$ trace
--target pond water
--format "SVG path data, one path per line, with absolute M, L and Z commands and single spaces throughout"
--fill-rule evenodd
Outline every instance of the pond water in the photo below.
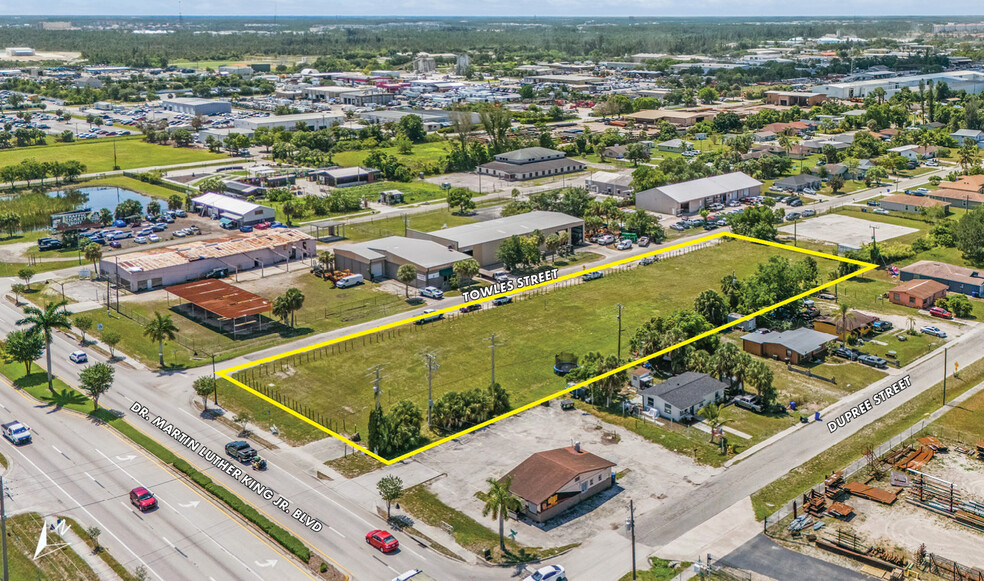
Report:
M 50 197 L 67 197 L 71 199 L 78 197 L 79 201 L 74 209 L 88 208 L 97 212 L 104 208 L 113 211 L 118 204 L 124 200 L 133 199 L 141 203 L 144 211 L 146 211 L 147 204 L 155 199 L 127 189 L 115 187 L 81 187 L 66 191 L 62 190 L 46 193 Z M 164 208 L 166 208 L 166 202 L 161 201 Z

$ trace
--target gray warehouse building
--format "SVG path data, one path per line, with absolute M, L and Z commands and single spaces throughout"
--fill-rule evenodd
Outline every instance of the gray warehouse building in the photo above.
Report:
M 395 279 L 400 266 L 411 263 L 417 271 L 417 280 L 414 285 L 419 288 L 430 286 L 442 288 L 453 274 L 453 263 L 470 258 L 467 254 L 456 251 L 433 241 L 394 236 L 350 245 L 339 246 L 334 249 L 336 269 L 349 269 L 353 274 L 361 274 L 368 280 L 378 280 L 382 278 Z
M 570 235 L 570 243 L 576 245 L 584 239 L 584 220 L 558 212 L 534 211 L 527 213 L 430 232 L 407 230 L 407 237 L 433 241 L 446 248 L 450 248 L 474 258 L 482 268 L 498 264 L 497 251 L 502 242 L 514 235 L 525 236 L 539 230 L 545 237 L 555 233 L 566 232 Z
M 162 100 L 162 105 L 165 110 L 180 113 L 205 116 L 229 113 L 233 110 L 230 101 L 186 97 L 177 97 L 179 98 L 166 99 Z
M 273 115 L 266 117 L 259 117 L 234 120 L 234 126 L 242 133 L 252 135 L 258 127 L 267 127 L 273 129 L 279 127 L 289 131 L 294 130 L 299 123 L 303 123 L 310 131 L 328 128 L 341 123 L 345 120 L 344 116 L 327 113 L 299 113 L 286 115 Z
M 679 215 L 697 212 L 703 208 L 714 203 L 725 203 L 749 196 L 756 196 L 760 194 L 763 183 L 741 172 L 734 172 L 718 176 L 715 176 L 652 188 L 635 194 L 637 207 L 645 210 L 674 215 Z

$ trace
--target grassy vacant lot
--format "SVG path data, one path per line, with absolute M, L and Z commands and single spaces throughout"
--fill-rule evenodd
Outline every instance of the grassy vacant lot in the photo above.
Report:
M 360 222 L 347 224 L 345 228 L 346 238 L 354 242 L 361 242 L 389 236 L 403 236 L 407 228 L 426 232 L 477 222 L 477 217 L 457 214 L 446 208 L 431 211 L 376 219 Z
M 117 176 L 109 176 L 85 182 L 83 186 L 95 186 L 118 187 L 138 192 L 150 196 L 166 200 L 173 195 L 178 195 L 184 198 L 183 194 L 174 190 L 158 185 L 147 183 L 134 178 L 119 175 Z
M 50 553 L 38 561 L 32 560 L 38 537 L 45 524 L 40 514 L 32 512 L 8 517 L 6 523 L 8 539 L 8 562 L 10 578 L 16 580 L 30 580 L 39 579 L 47 581 L 94 581 L 100 578 L 79 555 L 70 547 Z M 59 536 L 48 531 L 48 544 L 64 542 Z
M 325 465 L 335 470 L 347 478 L 354 478 L 382 467 L 382 463 L 360 452 L 353 452 L 344 456 L 326 462 Z
M 365 158 L 372 151 L 378 151 L 386 155 L 392 155 L 415 172 L 420 171 L 424 164 L 438 163 L 441 158 L 447 156 L 449 147 L 445 141 L 415 144 L 412 151 L 409 155 L 399 154 L 396 147 L 381 148 L 376 150 L 347 151 L 334 154 L 333 159 L 335 163 L 341 166 L 355 166 L 362 165 Z
M 433 200 L 443 200 L 447 197 L 447 193 L 439 184 L 421 181 L 416 181 L 407 183 L 385 181 L 344 189 L 345 193 L 354 193 L 376 202 L 380 192 L 388 190 L 400 190 L 404 195 L 405 204 L 413 204 Z
M 85 164 L 87 173 L 113 171 L 114 143 L 117 163 L 121 169 L 127 169 L 195 162 L 222 159 L 227 156 L 196 149 L 174 147 L 145 143 L 138 137 L 126 138 L 102 139 L 32 147 L 7 149 L 0 152 L 0 166 L 16 164 L 23 160 L 32 158 L 40 162 L 61 161 L 75 159 Z
M 623 356 L 629 356 L 625 345 L 637 327 L 657 314 L 667 314 L 677 309 L 691 308 L 695 296 L 730 273 L 744 278 L 772 254 L 800 260 L 800 254 L 733 240 L 719 246 L 660 261 L 650 266 L 611 274 L 590 283 L 589 290 L 580 285 L 552 290 L 545 294 L 499 308 L 491 308 L 427 325 L 410 325 L 336 346 L 335 353 L 285 369 L 275 370 L 275 364 L 249 372 L 257 380 L 295 398 L 314 412 L 350 427 L 354 423 L 365 426 L 373 400 L 366 376 L 368 367 L 383 364 L 382 403 L 386 408 L 405 398 L 426 409 L 426 380 L 424 352 L 434 353 L 441 368 L 433 375 L 434 399 L 449 391 L 461 391 L 488 386 L 490 367 L 489 336 L 496 333 L 495 379 L 510 392 L 513 408 L 556 392 L 567 384 L 553 373 L 554 355 L 564 351 L 614 353 L 617 344 L 616 303 L 623 304 Z
M 179 342 L 166 342 L 165 347 L 165 361 L 168 366 L 191 367 L 206 364 L 206 354 L 216 353 L 216 360 L 220 361 L 312 333 L 327 331 L 380 317 L 411 308 L 404 301 L 392 294 L 376 290 L 378 285 L 371 283 L 348 289 L 333 289 L 331 284 L 312 275 L 303 274 L 293 278 L 289 285 L 299 288 L 305 295 L 305 305 L 296 315 L 297 328 L 292 329 L 274 321 L 269 332 L 240 339 L 221 333 L 190 318 L 184 308 L 176 308 L 178 303 L 173 296 L 169 301 L 162 293 L 160 300 L 152 302 L 122 302 L 121 310 L 128 316 L 122 316 L 114 311 L 108 315 L 104 309 L 92 310 L 89 315 L 95 323 L 103 323 L 103 331 L 92 331 L 94 336 L 101 337 L 102 332 L 114 330 L 123 336 L 118 348 L 149 365 L 156 365 L 158 358 L 158 346 L 144 337 L 142 321 L 151 319 L 155 311 L 170 315 L 179 329 Z
M 984 415 L 984 392 L 979 392 L 966 400 L 958 406 L 954 407 L 933 424 L 943 429 L 942 434 L 948 437 L 952 430 L 957 432 L 956 437 L 960 438 L 966 445 L 974 446 L 979 441 L 984 440 L 984 424 L 981 420 Z M 961 369 L 961 375 L 966 373 Z
M 828 449 L 790 471 L 781 478 L 764 487 L 752 495 L 752 501 L 756 516 L 760 520 L 771 514 L 834 471 L 842 469 L 856 459 L 862 456 L 866 448 L 877 446 L 905 430 L 938 408 L 941 403 L 942 382 L 939 382 L 916 397 L 900 406 L 895 412 L 867 425 L 860 431 L 839 444 Z M 947 395 L 948 401 L 958 396 L 984 379 L 984 359 L 961 369 L 959 378 L 950 376 L 947 381 Z M 972 412 L 968 410 L 968 415 L 957 415 L 957 422 L 977 422 L 978 430 L 980 423 L 979 417 L 968 418 Z M 952 410 L 942 417 L 947 421 L 956 410 Z M 968 407 L 966 402 L 960 407 Z

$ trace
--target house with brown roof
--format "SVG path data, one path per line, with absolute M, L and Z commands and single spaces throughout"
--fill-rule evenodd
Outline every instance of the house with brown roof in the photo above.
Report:
M 955 190 L 979 193 L 984 193 L 984 175 L 969 175 L 960 177 L 954 182 L 944 182 L 946 188 Z
M 984 296 L 984 275 L 978 270 L 936 261 L 928 261 L 922 260 L 900 269 L 900 278 L 903 282 L 913 280 L 923 279 L 934 280 L 947 286 L 949 291 L 975 296 Z
M 878 317 L 868 315 L 855 311 L 848 311 L 845 317 L 841 317 L 840 314 L 830 315 L 820 317 L 814 320 L 813 325 L 814 330 L 830 334 L 835 335 L 842 341 L 847 339 L 845 335 L 858 337 L 870 334 L 873 328 L 872 326 L 875 321 L 879 320 Z
M 614 482 L 613 468 L 615 463 L 583 450 L 578 441 L 572 446 L 535 453 L 509 472 L 500 482 L 510 479 L 510 492 L 521 501 L 520 512 L 537 522 L 544 522 L 558 515 L 582 501 L 612 486 Z
M 894 304 L 920 309 L 925 309 L 933 306 L 938 299 L 946 297 L 947 285 L 933 280 L 923 279 L 914 279 L 896 286 L 888 291 L 889 300 Z
M 918 213 L 925 209 L 941 207 L 947 212 L 950 205 L 948 202 L 923 196 L 916 196 L 905 194 L 892 194 L 879 200 L 879 205 L 886 210 L 913 213 Z
M 953 184 L 948 182 L 944 182 L 945 187 L 928 193 L 927 197 L 949 203 L 953 208 L 974 208 L 984 204 L 984 194 L 969 189 L 961 190 L 951 188 Z

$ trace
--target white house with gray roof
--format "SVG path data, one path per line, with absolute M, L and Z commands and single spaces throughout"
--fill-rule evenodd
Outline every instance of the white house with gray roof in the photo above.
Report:
M 643 401 L 643 409 L 678 422 L 694 417 L 703 406 L 723 400 L 727 384 L 703 373 L 687 372 L 670 378 L 665 381 L 639 391 Z
M 760 195 L 762 183 L 742 172 L 733 172 L 727 174 L 698 179 L 654 188 L 636 193 L 636 206 L 642 209 L 667 214 L 678 215 L 694 213 L 714 203 L 724 203 L 745 197 Z

